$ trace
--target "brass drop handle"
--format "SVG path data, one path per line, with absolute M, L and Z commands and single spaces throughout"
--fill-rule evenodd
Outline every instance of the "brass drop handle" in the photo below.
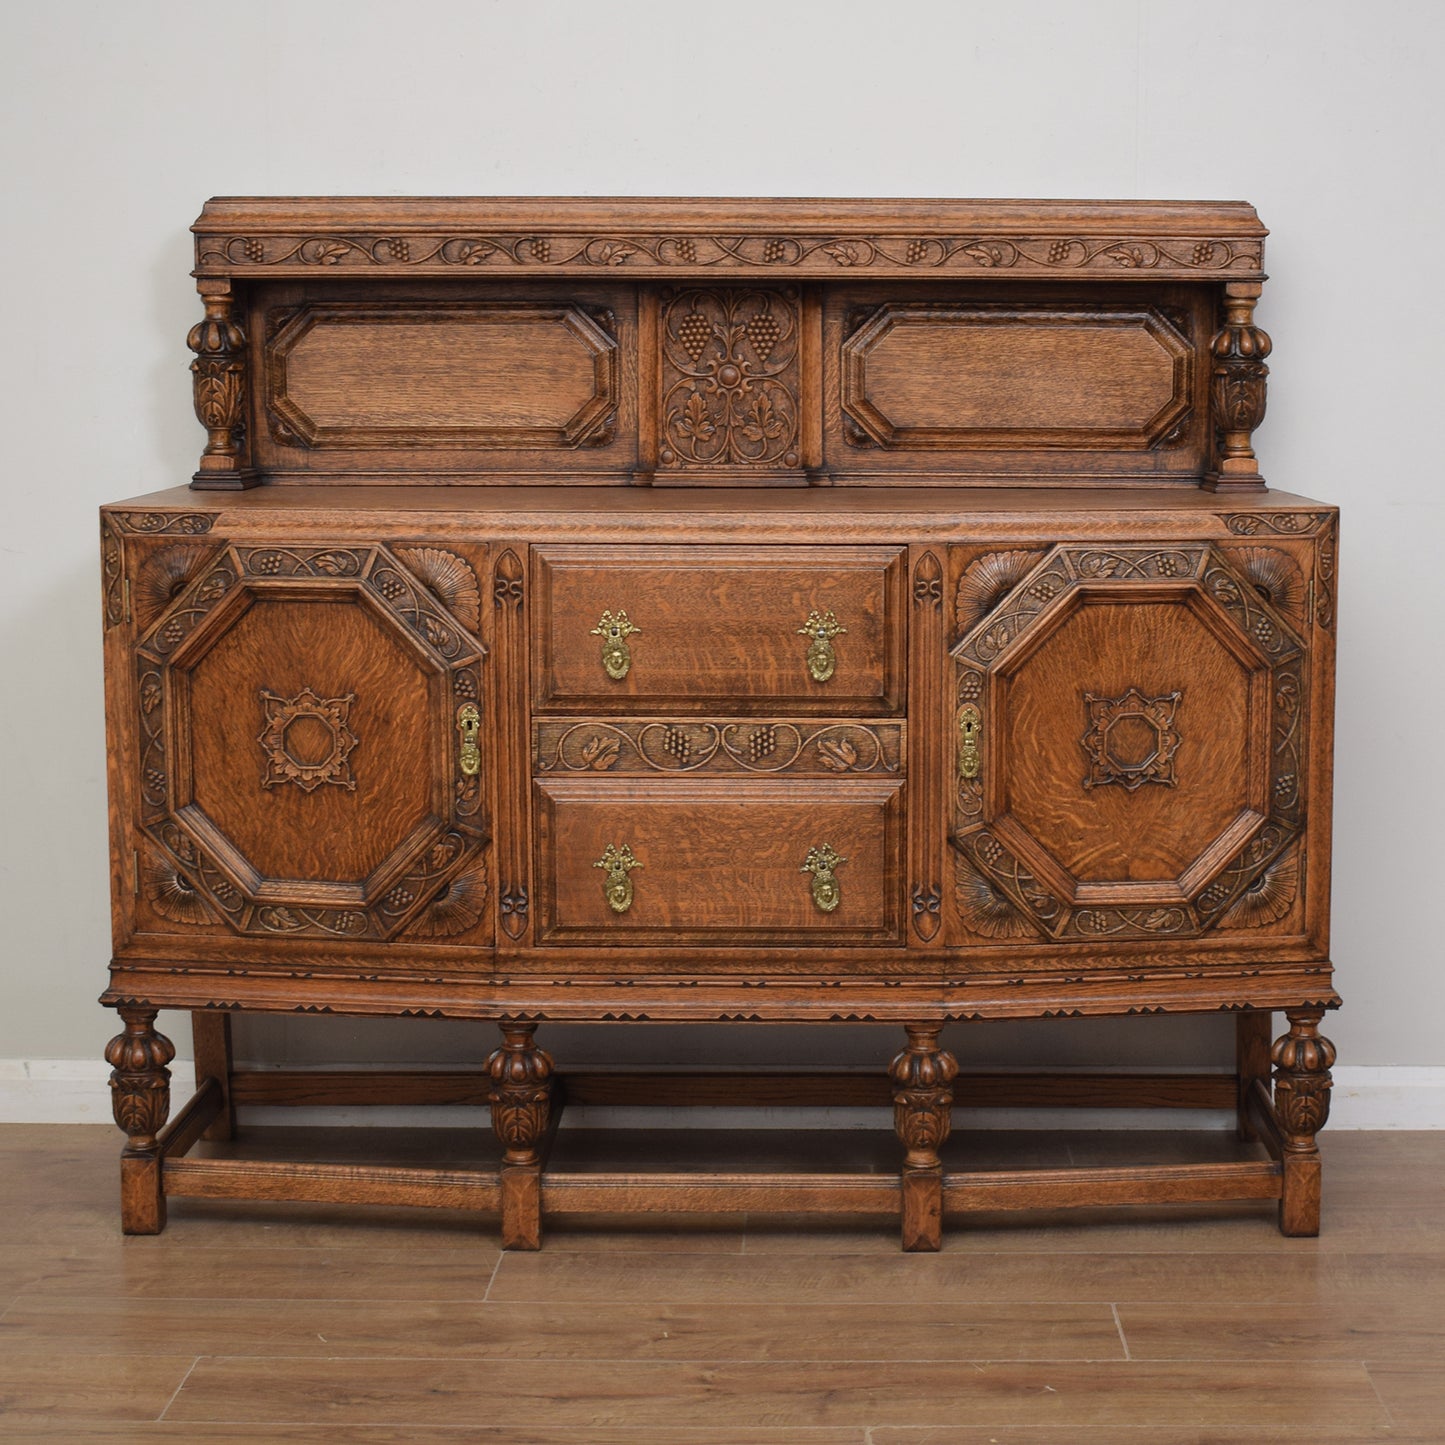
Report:
M 642 863 L 634 857 L 629 846 L 624 843 L 620 848 L 610 843 L 606 848 L 602 857 L 592 866 L 605 870 L 604 896 L 612 912 L 620 914 L 627 912 L 633 902 L 634 888 L 630 875 L 631 870 L 642 867 Z
M 810 848 L 800 872 L 812 874 L 811 892 L 814 904 L 822 913 L 830 913 L 836 910 L 841 900 L 841 891 L 834 871 L 846 861 L 828 843 L 818 847 Z
M 601 660 L 607 676 L 616 681 L 624 679 L 629 672 L 632 660 L 627 640 L 632 634 L 641 635 L 641 629 L 631 623 L 625 610 L 619 610 L 615 615 L 609 610 L 603 612 L 599 624 L 589 635 L 602 637 Z
M 979 775 L 981 761 L 980 746 L 982 727 L 982 719 L 979 710 L 971 704 L 965 704 L 958 712 L 959 740 L 958 767 L 960 775 L 966 779 L 974 779 Z
M 840 624 L 831 608 L 822 612 L 812 610 L 804 626 L 797 633 L 810 639 L 806 654 L 806 664 L 810 675 L 815 682 L 826 683 L 834 674 L 836 667 L 836 653 L 831 641 L 834 637 L 847 632 L 847 628 Z
M 478 738 L 480 722 L 480 711 L 476 704 L 469 702 L 459 706 L 456 718 L 456 726 L 461 738 L 458 757 L 460 770 L 463 775 L 472 777 L 480 773 L 481 755 Z

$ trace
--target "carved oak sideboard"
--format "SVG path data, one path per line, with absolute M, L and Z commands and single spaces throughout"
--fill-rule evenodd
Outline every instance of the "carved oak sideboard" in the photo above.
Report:
M 1244 203 L 249 199 L 211 201 L 194 227 L 203 318 L 190 333 L 195 408 L 208 437 L 192 486 L 105 507 L 101 519 L 115 939 L 107 1003 L 125 1023 L 110 1047 L 127 1232 L 160 1231 L 168 1195 L 433 1204 L 499 1212 L 507 1245 L 537 1248 L 546 1212 L 699 1207 L 893 1212 L 908 1249 L 938 1248 L 945 1211 L 1118 1202 L 1277 1199 L 1285 1233 L 1315 1233 L 1332 1049 L 1317 1027 L 1337 1001 L 1327 949 L 1337 512 L 1266 488 L 1253 452 L 1271 343 L 1255 322 L 1266 231 Z M 367 1168 L 261 1159 L 196 1144 L 232 1136 L 236 1104 L 272 1100 L 296 1079 L 235 1068 L 229 1019 L 244 1010 L 496 1021 L 502 1042 L 477 1071 L 318 1075 L 303 1086 L 308 1101 L 489 1102 L 501 1155 L 476 1169 Z M 891 1173 L 571 1173 L 548 1162 L 564 1092 L 586 1101 L 891 1103 L 901 1152 Z M 885 1076 L 567 1073 L 536 1042 L 551 1020 L 896 1021 L 907 1037 Z M 1222 1164 L 989 1172 L 943 1155 L 954 1094 L 971 1103 L 1227 1106 L 1253 1148 Z M 1235 1016 L 1238 1067 L 1220 1074 L 960 1074 L 969 1020 L 1223 1013 Z M 163 1008 L 193 1011 L 199 1091 L 168 1120 L 170 1044 L 154 1025 Z

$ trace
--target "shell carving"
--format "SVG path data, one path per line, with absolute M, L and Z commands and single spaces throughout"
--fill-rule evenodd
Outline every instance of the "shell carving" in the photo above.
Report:
M 216 921 L 210 907 L 189 880 L 167 861 L 154 854 L 148 854 L 143 870 L 142 883 L 144 895 L 158 914 L 170 921 L 194 925 L 206 925 Z
M 1042 552 L 1021 550 L 989 553 L 982 555 L 969 564 L 959 581 L 955 601 L 956 626 L 962 635 L 995 609 L 1041 558 Z
M 396 555 L 444 604 L 470 631 L 476 632 L 480 630 L 481 608 L 480 585 L 475 571 L 465 559 L 449 551 L 438 548 L 396 548 Z
M 955 898 L 965 925 L 970 931 L 992 938 L 1012 938 L 1032 936 L 1036 931 L 1010 901 L 965 859 L 960 856 L 955 859 Z
M 147 558 L 137 570 L 132 593 L 132 602 L 136 625 L 141 631 L 151 626 L 180 594 L 197 574 L 209 553 L 208 549 L 197 546 L 174 545 L 160 549 Z

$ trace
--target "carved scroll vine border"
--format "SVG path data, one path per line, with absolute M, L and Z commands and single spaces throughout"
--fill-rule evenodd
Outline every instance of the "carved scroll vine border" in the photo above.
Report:
M 210 853 L 171 819 L 167 763 L 168 659 L 205 616 L 244 580 L 268 581 L 299 576 L 355 579 L 375 592 L 389 612 L 426 642 L 451 675 L 454 695 L 468 701 L 480 697 L 480 665 L 486 650 L 451 618 L 383 547 L 228 547 L 214 566 L 199 576 L 138 644 L 137 691 L 141 733 L 141 823 L 145 832 L 186 879 L 237 932 L 270 936 L 384 938 L 415 925 L 426 937 L 464 931 L 472 902 L 479 910 L 487 892 L 483 862 L 477 856 L 478 834 L 462 830 L 481 805 L 480 779 L 459 774 L 455 778 L 454 826 L 449 826 L 374 905 L 332 908 L 293 904 L 263 904 L 247 898 Z M 480 868 L 483 872 L 447 907 L 450 888 Z
M 1230 910 L 1297 837 L 1304 818 L 1303 773 L 1306 683 L 1304 651 L 1282 620 L 1247 583 L 1232 572 L 1220 552 L 1208 543 L 1173 546 L 1106 547 L 1058 546 L 1007 589 L 999 588 L 991 609 L 985 606 L 956 650 L 955 706 L 971 705 L 981 713 L 982 729 L 979 776 L 966 778 L 956 771 L 954 842 L 990 887 L 1036 926 L 1055 939 L 1136 938 L 1198 934 L 1231 913 L 1231 926 L 1256 926 L 1263 917 L 1242 924 Z M 1104 579 L 1146 581 L 1194 579 L 1271 662 L 1271 795 L 1269 820 L 1190 904 L 1074 908 L 1037 879 L 985 824 L 983 786 L 991 730 L 986 715 L 985 673 L 1056 598 L 1083 582 Z M 987 553 L 966 569 L 958 585 L 961 594 L 973 570 L 994 556 Z M 960 614 L 979 610 L 959 603 Z
M 1015 236 L 925 236 L 744 234 L 739 236 L 625 233 L 590 236 L 563 233 L 373 234 L 332 232 L 308 235 L 240 235 L 202 238 L 197 245 L 198 270 L 278 266 L 382 268 L 512 266 L 541 270 L 573 266 L 642 269 L 689 267 L 733 269 L 792 268 L 825 258 L 840 269 L 895 268 L 905 270 L 1181 270 L 1189 272 L 1257 272 L 1262 264 L 1263 242 L 1199 238 Z
M 759 773 L 806 772 L 835 773 L 898 772 L 901 729 L 849 723 L 831 724 L 805 729 L 784 720 L 737 723 L 693 722 L 604 723 L 589 720 L 568 726 L 558 734 L 544 725 L 538 731 L 536 765 L 539 771 L 608 772 L 640 765 L 664 773 L 697 772 L 716 763 L 718 769 Z

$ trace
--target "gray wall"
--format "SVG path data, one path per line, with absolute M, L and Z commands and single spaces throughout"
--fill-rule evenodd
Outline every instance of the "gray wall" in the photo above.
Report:
M 1348 1008 L 1332 1029 L 1344 1063 L 1445 1065 L 1440 940 L 1433 921 L 1442 857 L 1442 507 L 1437 458 L 1445 327 L 1439 61 L 1445 9 L 1429 3 L 1200 5 L 1196 0 L 1037 0 L 1033 3 L 787 3 L 725 8 L 630 0 L 599 4 L 370 5 L 351 0 L 256 0 L 233 8 L 168 0 L 56 0 L 9 10 L 0 62 L 0 195 L 4 196 L 0 587 L 1 706 L 0 1059 L 96 1058 L 114 1020 L 95 1005 L 108 952 L 96 518 L 98 503 L 179 483 L 191 473 L 203 437 L 191 417 L 184 334 L 197 316 L 186 227 L 210 193 L 557 193 L 1243 197 L 1273 228 L 1262 322 L 1276 337 L 1269 413 L 1258 446 L 1271 482 L 1343 504 L 1335 953 Z M 955 1040 L 968 1059 L 1187 1063 L 1224 1056 L 1228 1020 L 970 1027 Z M 562 1057 L 879 1059 L 893 1048 L 892 1032 L 557 1030 L 551 1040 Z M 479 1058 L 491 1030 L 284 1020 L 249 1024 L 243 1050 L 264 1057 Z

